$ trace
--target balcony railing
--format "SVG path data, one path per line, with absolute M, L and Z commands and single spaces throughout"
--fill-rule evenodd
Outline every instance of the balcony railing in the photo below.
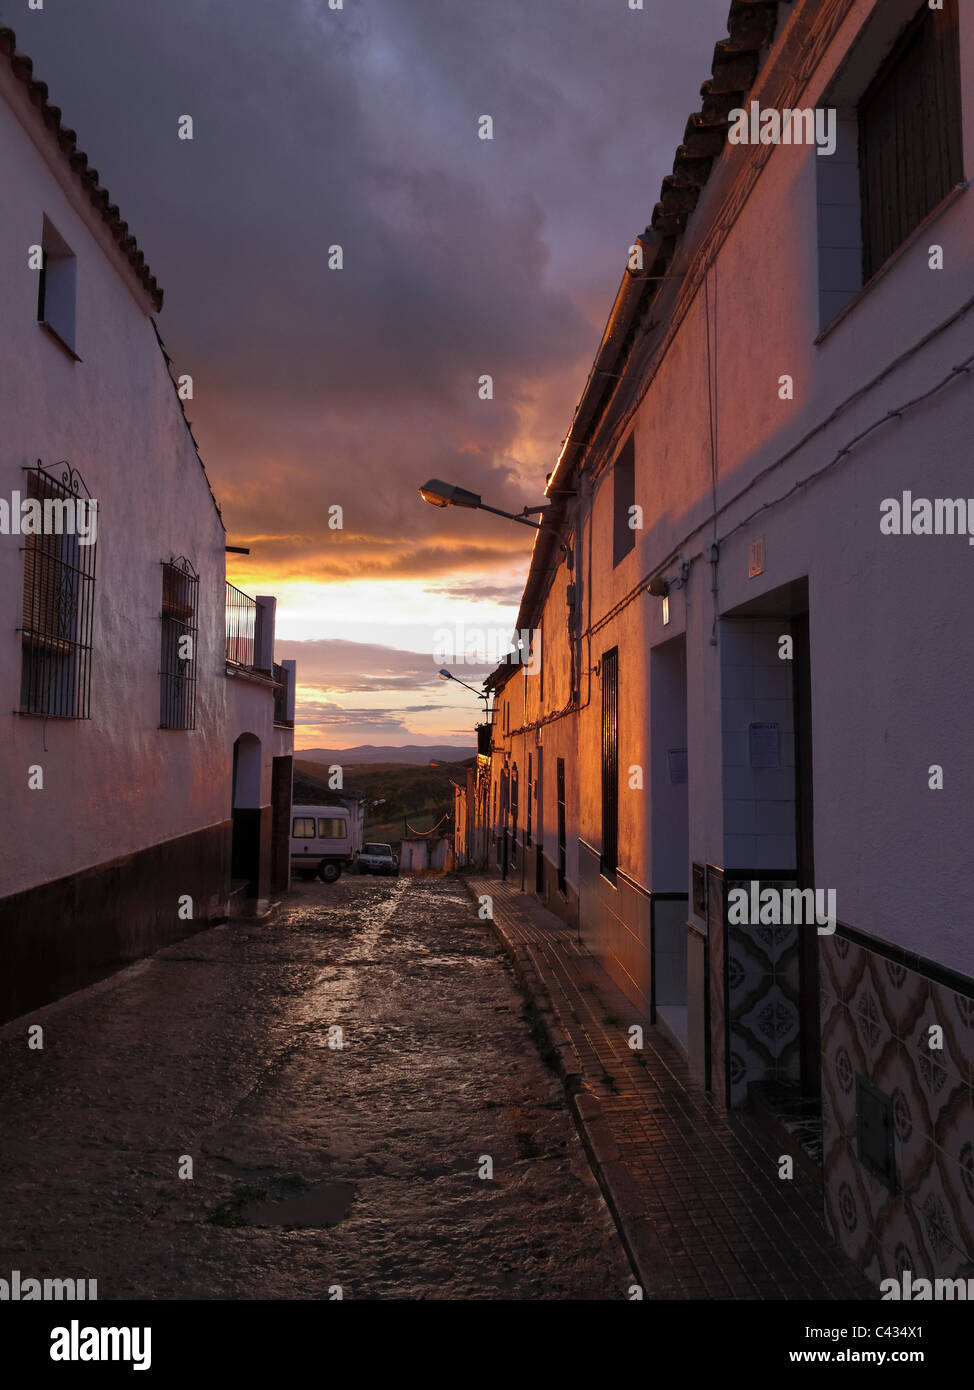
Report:
M 262 610 L 255 600 L 228 582 L 226 586 L 226 659 L 228 663 L 254 669 L 256 657 L 260 647 Z

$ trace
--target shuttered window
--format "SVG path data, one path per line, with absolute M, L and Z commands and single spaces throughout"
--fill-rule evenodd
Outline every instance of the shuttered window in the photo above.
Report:
M 602 686 L 602 841 L 601 872 L 610 878 L 615 875 L 618 859 L 618 650 L 613 649 L 603 655 L 601 664 Z
M 942 10 L 931 10 L 926 2 L 900 38 L 861 101 L 858 109 L 864 282 L 870 278 L 963 177 L 957 0 L 946 0 Z

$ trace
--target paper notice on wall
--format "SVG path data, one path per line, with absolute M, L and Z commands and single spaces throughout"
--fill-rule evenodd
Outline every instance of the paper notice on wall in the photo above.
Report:
M 757 722 L 749 724 L 749 761 L 751 769 L 780 769 L 780 745 L 779 724 L 772 722 Z
M 674 785 L 687 783 L 688 777 L 688 758 L 687 749 L 669 749 L 667 753 L 669 782 Z

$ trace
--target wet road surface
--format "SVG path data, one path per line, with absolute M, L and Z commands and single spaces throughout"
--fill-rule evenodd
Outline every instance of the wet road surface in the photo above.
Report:
M 506 958 L 456 881 L 344 877 L 335 885 L 297 883 L 279 920 L 267 925 L 232 923 L 198 934 L 96 986 L 0 1029 L 0 1277 L 97 1278 L 99 1298 L 222 1299 L 373 1299 L 624 1299 L 633 1278 L 566 1107 L 561 1084 L 539 1059 Z M 43 1026 L 43 1050 L 28 1048 L 28 1025 Z

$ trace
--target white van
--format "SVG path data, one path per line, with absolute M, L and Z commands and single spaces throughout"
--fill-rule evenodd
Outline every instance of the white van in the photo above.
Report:
M 344 868 L 350 864 L 361 845 L 362 819 L 359 807 L 351 810 L 339 806 L 293 805 L 292 810 L 290 845 L 291 872 L 309 880 L 319 876 L 328 883 L 336 881 Z

